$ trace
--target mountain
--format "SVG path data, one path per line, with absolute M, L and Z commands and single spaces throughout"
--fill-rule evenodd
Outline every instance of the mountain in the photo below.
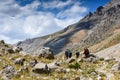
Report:
M 57 54 L 63 51 L 68 48 L 72 49 L 73 48 L 80 48 L 80 49 L 85 46 L 89 46 L 87 47 L 93 46 L 99 43 L 104 40 L 105 40 L 109 37 L 116 34 L 115 31 L 119 29 L 120 29 L 120 26 L 115 27 L 117 26 L 114 25 L 119 25 L 120 17 L 120 0 L 112 0 L 104 6 L 102 6 L 98 7 L 94 13 L 91 13 L 91 12 L 82 19 L 76 23 L 71 25 L 70 25 L 64 29 L 56 33 L 41 37 L 30 39 L 24 40 L 26 41 L 21 41 L 16 44 L 16 46 L 22 47 L 24 51 L 33 54 L 38 54 L 40 50 L 40 48 L 45 47 L 49 47 L 53 50 L 54 54 Z

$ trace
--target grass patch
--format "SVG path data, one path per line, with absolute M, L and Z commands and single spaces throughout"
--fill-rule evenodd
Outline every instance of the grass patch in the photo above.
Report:
M 68 65 L 69 68 L 78 69 L 80 69 L 80 65 L 77 61 L 76 63 Z

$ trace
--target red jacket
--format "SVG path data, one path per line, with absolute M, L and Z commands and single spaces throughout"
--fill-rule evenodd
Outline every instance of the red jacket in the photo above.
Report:
M 89 50 L 88 49 L 84 49 L 84 54 L 89 54 Z

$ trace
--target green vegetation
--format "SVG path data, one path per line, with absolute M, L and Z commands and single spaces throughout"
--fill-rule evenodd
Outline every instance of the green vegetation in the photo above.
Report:
M 5 44 L 4 40 L 1 40 L 0 43 Z
M 80 65 L 77 61 L 76 63 L 68 65 L 69 68 L 78 69 L 80 69 Z

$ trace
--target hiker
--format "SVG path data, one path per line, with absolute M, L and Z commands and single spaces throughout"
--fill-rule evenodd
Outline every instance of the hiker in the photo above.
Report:
M 68 51 L 68 57 L 71 58 L 72 57 L 72 53 L 69 49 Z
M 89 56 L 89 51 L 87 47 L 85 48 L 84 49 L 84 53 L 83 53 L 87 59 Z
M 68 60 L 68 49 L 67 48 L 65 52 L 65 56 Z
M 77 49 L 75 53 L 77 59 L 78 58 L 80 53 L 79 53 Z

